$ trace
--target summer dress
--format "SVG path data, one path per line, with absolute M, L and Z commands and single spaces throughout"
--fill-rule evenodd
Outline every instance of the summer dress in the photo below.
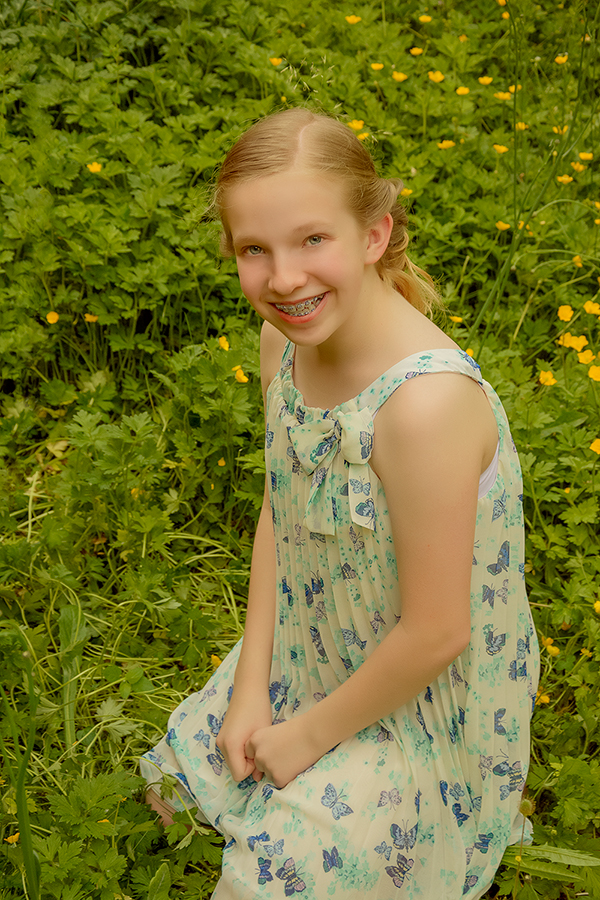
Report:
M 331 410 L 306 407 L 292 380 L 293 346 L 289 343 L 267 396 L 266 463 L 276 540 L 278 608 L 270 686 L 273 721 L 283 721 L 317 703 L 355 671 L 399 620 L 401 608 L 390 523 L 382 486 L 369 464 L 374 431 L 373 416 L 390 395 L 408 379 L 429 373 L 456 372 L 471 378 L 483 387 L 494 411 L 499 433 L 498 474 L 478 504 L 471 587 L 472 640 L 450 667 L 408 704 L 337 746 L 282 790 L 263 780 L 234 783 L 215 742 L 229 700 L 240 644 L 233 649 L 202 691 L 187 698 L 171 715 L 167 735 L 142 761 L 142 772 L 151 783 L 161 780 L 161 770 L 176 777 L 184 804 L 197 808 L 226 838 L 222 877 L 213 897 L 270 900 L 301 895 L 307 900 L 365 900 L 455 900 L 480 898 L 490 885 L 507 844 L 521 840 L 523 820 L 518 810 L 529 761 L 529 726 L 538 679 L 539 653 L 524 585 L 522 486 L 519 462 L 502 405 L 493 389 L 482 380 L 478 364 L 460 350 L 436 350 L 410 356 L 392 367 L 355 398 Z M 181 809 L 181 802 L 174 796 L 169 802 Z

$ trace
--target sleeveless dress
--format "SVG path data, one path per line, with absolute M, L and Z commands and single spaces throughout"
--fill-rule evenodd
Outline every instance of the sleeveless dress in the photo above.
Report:
M 241 641 L 231 652 L 202 691 L 187 698 L 171 715 L 166 737 L 142 758 L 142 772 L 151 784 L 160 781 L 163 771 L 177 778 L 180 787 L 169 801 L 175 808 L 197 807 L 200 820 L 205 818 L 226 837 L 222 877 L 212 897 L 269 900 L 300 895 L 309 900 L 335 896 L 336 900 L 453 900 L 481 898 L 490 885 L 507 844 L 522 840 L 524 821 L 518 810 L 529 762 L 529 728 L 538 682 L 539 652 L 524 585 L 522 486 L 518 457 L 501 403 L 470 356 L 458 350 L 435 350 L 410 356 L 392 367 L 355 398 L 329 411 L 306 407 L 293 382 L 293 345 L 288 345 L 267 396 L 266 464 L 276 541 L 278 608 L 269 691 L 274 722 L 284 721 L 318 702 L 352 674 L 398 622 L 402 611 L 390 522 L 382 486 L 370 465 L 376 411 L 407 379 L 431 373 L 457 373 L 472 378 L 483 388 L 494 412 L 499 432 L 498 476 L 478 503 L 471 586 L 472 642 L 447 670 L 405 706 L 336 746 L 282 790 L 267 781 L 234 783 L 215 741 L 230 697 Z

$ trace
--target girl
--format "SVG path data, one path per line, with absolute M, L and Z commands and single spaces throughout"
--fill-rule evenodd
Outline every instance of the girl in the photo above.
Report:
M 143 760 L 143 771 L 152 785 L 166 772 L 180 780 L 182 801 L 226 836 L 222 875 L 214 899 L 307 897 L 446 900 L 481 897 L 489 887 L 507 844 L 521 840 L 523 823 L 518 810 L 529 760 L 529 720 L 537 687 L 538 651 L 524 587 L 522 489 L 518 459 L 500 400 L 481 376 L 478 365 L 424 315 L 437 299 L 430 281 L 407 260 L 406 213 L 396 201 L 402 182 L 378 178 L 368 152 L 345 125 L 303 108 L 276 114 L 251 127 L 226 156 L 215 191 L 226 251 L 236 256 L 242 291 L 262 319 L 261 360 L 265 399 L 267 488 L 255 539 L 245 635 L 201 692 L 188 698 L 172 714 L 167 735 Z M 151 790 L 148 798 L 165 818 L 182 803 Z

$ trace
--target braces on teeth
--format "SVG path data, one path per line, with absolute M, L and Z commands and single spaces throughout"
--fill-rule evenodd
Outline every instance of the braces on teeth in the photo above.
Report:
M 283 305 L 275 304 L 276 308 L 290 316 L 301 316 L 306 315 L 314 310 L 318 304 L 323 299 L 324 293 L 316 297 L 306 300 L 296 305 Z

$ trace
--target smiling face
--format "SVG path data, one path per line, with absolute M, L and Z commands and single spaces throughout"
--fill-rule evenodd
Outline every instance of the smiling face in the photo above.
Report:
M 365 300 L 380 280 L 373 265 L 382 254 L 387 241 L 381 242 L 378 229 L 362 230 L 347 206 L 342 186 L 339 182 L 303 169 L 292 169 L 283 172 L 240 183 L 228 189 L 224 212 L 231 235 L 242 290 L 257 313 L 276 327 L 296 344 L 321 344 L 338 332 L 358 328 L 366 313 Z

